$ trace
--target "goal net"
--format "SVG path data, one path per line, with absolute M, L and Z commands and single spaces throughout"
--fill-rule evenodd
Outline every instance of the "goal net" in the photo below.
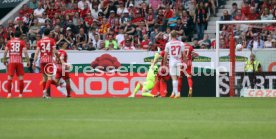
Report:
M 249 95 L 263 97 L 267 94 L 263 93 L 268 90 L 272 91 L 272 96 L 275 90 L 276 68 L 276 44 L 275 40 L 276 32 L 276 20 L 260 20 L 256 21 L 216 21 L 216 58 L 215 62 L 216 72 L 216 97 L 233 96 L 249 96 L 248 92 L 251 91 Z

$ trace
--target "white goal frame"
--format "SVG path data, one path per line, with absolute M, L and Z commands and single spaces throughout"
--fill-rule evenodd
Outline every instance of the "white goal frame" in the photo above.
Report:
M 256 23 L 254 24 L 263 23 L 261 24 L 270 23 L 276 23 L 276 20 L 252 20 L 248 21 L 216 21 L 216 57 L 215 62 L 216 70 L 215 68 L 216 72 L 216 97 L 220 97 L 219 79 L 220 73 L 218 66 L 219 68 L 219 34 L 220 28 L 219 28 L 221 24 L 247 24 L 254 23 L 252 24 Z

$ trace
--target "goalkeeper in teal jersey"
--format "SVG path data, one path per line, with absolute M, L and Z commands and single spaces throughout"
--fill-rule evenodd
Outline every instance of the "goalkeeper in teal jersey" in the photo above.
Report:
M 156 65 L 152 62 L 148 72 L 147 74 L 146 81 L 144 82 L 140 81 L 136 86 L 134 92 L 128 97 L 135 97 L 135 96 L 140 89 L 142 87 L 143 87 L 142 90 L 142 96 L 145 97 L 156 97 L 155 95 L 151 94 L 151 90 L 153 89 L 155 82 L 156 77 L 158 70 L 158 66 Z

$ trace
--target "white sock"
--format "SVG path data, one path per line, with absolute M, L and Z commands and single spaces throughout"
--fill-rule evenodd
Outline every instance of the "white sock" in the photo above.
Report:
M 173 91 L 175 94 L 176 96 L 178 92 L 178 80 L 173 80 Z

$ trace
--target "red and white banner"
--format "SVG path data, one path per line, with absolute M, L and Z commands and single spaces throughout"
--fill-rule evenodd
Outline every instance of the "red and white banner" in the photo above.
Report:
M 126 97 L 130 95 L 133 91 L 137 82 L 146 80 L 144 75 L 139 75 L 135 73 L 124 73 L 125 76 L 120 75 L 116 74 L 111 75 L 107 74 L 102 74 L 101 76 L 93 74 L 88 76 L 81 73 L 80 72 L 77 76 L 70 74 L 71 79 L 72 97 Z M 24 88 L 23 97 L 42 97 L 42 85 L 40 84 L 42 80 L 42 74 L 30 74 L 26 73 L 24 77 L 24 83 L 25 87 Z M 7 97 L 7 74 L 0 74 L 0 97 Z M 16 97 L 19 93 L 18 82 L 15 77 L 12 86 L 12 95 Z M 51 86 L 51 97 L 65 97 L 55 88 L 57 87 Z
M 242 96 L 245 97 L 276 97 L 276 90 L 270 89 L 244 89 L 242 92 Z

